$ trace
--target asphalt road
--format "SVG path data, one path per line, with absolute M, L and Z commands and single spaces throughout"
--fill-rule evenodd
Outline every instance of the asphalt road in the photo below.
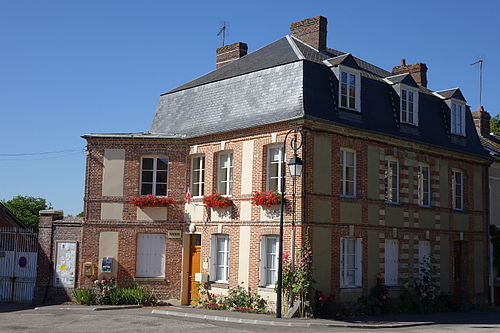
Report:
M 98 311 L 92 311 L 79 309 L 63 310 L 56 307 L 50 307 L 34 310 L 12 306 L 0 305 L 0 332 L 35 332 L 39 333 L 50 332 L 155 332 L 201 332 L 205 333 L 214 332 L 314 332 L 353 332 L 368 331 L 365 329 L 332 328 L 316 327 L 312 328 L 290 327 L 278 327 L 219 322 L 187 318 L 180 318 L 151 313 L 151 308 L 129 309 Z M 460 323 L 450 323 L 426 326 L 374 330 L 381 332 L 484 332 L 500 332 L 500 317 L 497 317 L 500 312 L 494 313 L 490 312 L 485 313 L 484 318 L 477 314 L 469 321 L 465 312 Z M 372 333 L 374 329 L 368 329 Z

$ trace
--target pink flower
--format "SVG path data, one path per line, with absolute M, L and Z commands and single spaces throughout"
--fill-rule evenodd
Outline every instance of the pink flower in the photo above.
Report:
M 386 300 L 387 298 L 386 294 L 385 296 L 384 294 L 382 297 L 382 300 Z
M 325 297 L 321 296 L 319 297 L 319 301 L 324 301 L 325 299 Z
M 283 261 L 285 261 L 289 259 L 289 254 L 287 253 L 283 253 L 283 256 L 282 254 Z
M 102 284 L 106 283 L 106 279 L 102 279 L 101 282 Z
M 244 282 L 245 281 L 243 281 L 239 283 L 241 283 L 243 286 Z
M 98 284 L 99 282 L 99 280 L 95 280 L 94 283 L 94 284 Z

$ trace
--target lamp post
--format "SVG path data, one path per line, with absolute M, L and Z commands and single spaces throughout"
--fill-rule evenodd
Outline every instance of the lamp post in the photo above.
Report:
M 288 162 L 289 171 L 294 181 L 293 192 L 293 201 L 295 201 L 295 179 L 301 176 L 302 172 L 303 164 L 302 160 L 298 156 L 297 151 L 301 148 L 303 140 L 298 141 L 298 134 L 302 134 L 300 128 L 292 128 L 285 136 L 283 148 L 282 161 L 282 165 L 281 190 L 282 194 L 281 199 L 280 224 L 279 238 L 278 259 L 277 295 L 276 308 L 276 318 L 282 318 L 282 293 L 283 271 L 283 245 L 284 223 L 284 212 L 285 190 L 285 182 L 286 170 L 285 166 L 286 152 L 286 145 L 289 134 L 294 133 L 293 137 L 290 142 L 294 155 Z M 293 202 L 293 211 L 295 211 L 295 202 Z M 292 237 L 292 242 L 295 242 L 294 237 Z

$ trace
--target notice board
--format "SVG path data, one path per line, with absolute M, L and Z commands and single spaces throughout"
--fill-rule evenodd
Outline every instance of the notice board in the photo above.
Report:
M 54 286 L 75 287 L 76 256 L 77 242 L 57 242 L 56 249 L 56 263 L 54 279 Z

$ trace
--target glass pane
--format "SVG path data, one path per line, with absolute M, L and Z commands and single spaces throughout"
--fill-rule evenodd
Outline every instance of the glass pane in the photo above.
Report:
M 142 171 L 142 182 L 152 182 L 153 180 L 153 171 Z
M 277 252 L 276 249 L 276 239 L 274 238 L 267 238 L 267 252 L 273 254 L 275 254 Z
M 271 163 L 269 169 L 269 177 L 278 177 L 278 163 Z
M 347 254 L 354 254 L 355 252 L 355 244 L 354 239 L 348 239 L 347 242 Z
M 217 264 L 220 265 L 224 265 L 224 252 L 218 252 L 217 255 Z
M 347 82 L 347 73 L 345 72 L 341 72 L 341 82 L 346 84 Z
M 167 170 L 168 160 L 165 158 L 158 158 L 157 161 L 157 170 Z
M 351 89 L 355 89 L 356 81 L 356 76 L 352 74 L 348 75 L 350 76 L 350 82 L 349 80 L 350 87 Z
M 348 195 L 353 196 L 354 194 L 354 182 L 347 182 L 347 186 L 346 195 Z
M 346 180 L 352 180 L 350 181 L 354 180 L 354 169 L 351 167 L 347 167 L 346 170 Z
M 346 152 L 346 162 L 348 166 L 353 166 L 354 164 L 354 154 L 355 153 L 346 151 L 345 154 Z
M 193 182 L 198 182 L 200 181 L 200 177 L 201 173 L 199 170 L 194 170 L 193 173 Z
M 160 196 L 165 196 L 167 193 L 167 185 L 165 184 L 157 184 L 156 187 L 156 191 L 155 195 Z
M 153 194 L 152 193 L 152 184 L 150 183 L 143 183 L 141 187 L 141 195 Z
M 402 90 L 401 93 L 402 96 L 401 96 L 403 103 L 402 103 L 403 105 L 406 104 L 407 96 L 407 92 L 406 90 Z
M 167 182 L 167 171 L 157 171 L 156 177 L 156 181 L 159 182 L 165 182 L 163 183 Z
M 343 107 L 347 107 L 347 98 L 345 94 L 347 92 L 343 92 L 342 96 L 341 97 L 341 106 Z
M 269 150 L 270 156 L 270 161 L 279 161 L 280 159 L 280 149 L 276 148 L 273 148 Z
M 149 170 L 153 170 L 153 158 L 143 158 L 142 161 L 142 169 Z
M 224 273 L 225 273 L 224 268 L 225 267 L 222 267 L 218 266 L 216 272 L 216 280 L 225 280 Z
M 353 285 L 355 284 L 355 280 L 354 271 L 352 270 L 348 270 L 346 273 L 346 285 Z
M 354 110 L 355 106 L 355 92 L 353 88 L 350 93 L 349 102 L 349 108 L 353 108 Z
M 275 179 L 270 179 L 269 182 L 269 190 L 272 190 L 277 191 L 278 189 L 278 178 L 273 178 Z
M 413 92 L 408 92 L 408 98 L 409 102 L 413 103 Z

